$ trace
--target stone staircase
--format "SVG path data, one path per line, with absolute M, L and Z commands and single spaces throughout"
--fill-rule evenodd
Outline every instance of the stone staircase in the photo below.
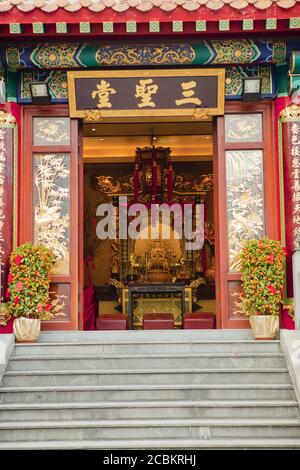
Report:
M 28 345 L 16 345 L 0 385 L 0 449 L 127 449 L 149 448 L 153 449 L 242 448 L 300 448 L 300 414 L 293 387 L 279 341 L 253 341 L 249 331 L 199 331 L 195 331 L 52 332 L 42 334 L 39 343 Z

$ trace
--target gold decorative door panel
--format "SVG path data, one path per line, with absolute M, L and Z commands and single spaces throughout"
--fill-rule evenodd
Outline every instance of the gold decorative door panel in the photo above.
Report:
M 278 212 L 278 191 L 276 175 L 276 154 L 274 150 L 274 141 L 272 103 L 231 103 L 226 106 L 225 116 L 217 119 L 217 127 L 215 131 L 214 167 L 215 195 L 215 220 L 217 284 L 216 296 L 217 314 L 217 328 L 249 328 L 248 318 L 242 315 L 238 306 L 241 284 L 241 271 L 240 254 L 245 241 L 251 239 L 259 239 L 265 235 L 278 240 L 279 235 Z
M 56 304 L 57 315 L 54 319 L 43 324 L 43 329 L 52 330 L 65 329 L 78 329 L 78 155 L 78 124 L 76 120 L 71 120 L 68 115 L 68 108 L 64 106 L 55 106 L 39 108 L 31 106 L 25 108 L 23 112 L 24 133 L 22 154 L 21 181 L 21 194 L 25 196 L 21 198 L 21 225 L 20 242 L 32 241 L 46 245 L 54 251 L 56 257 L 56 261 L 51 274 L 51 295 Z

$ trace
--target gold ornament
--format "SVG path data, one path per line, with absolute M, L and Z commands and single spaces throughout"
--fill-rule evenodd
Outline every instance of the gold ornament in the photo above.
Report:
M 0 325 L 2 326 L 6 326 L 11 317 L 11 314 L 9 313 L 7 308 L 5 304 L 3 302 L 0 307 Z
M 202 285 L 206 284 L 206 282 L 205 278 L 201 277 L 192 281 L 189 285 L 189 286 L 192 290 L 193 302 L 196 302 L 197 300 L 197 291 L 199 286 Z
M 124 289 L 126 287 L 122 282 L 115 279 L 111 279 L 108 281 L 108 285 L 110 285 L 116 288 L 117 289 Z
M 12 124 L 16 124 L 16 118 L 10 113 L 8 113 L 2 110 L 0 110 L 0 127 L 1 125 Z
M 290 104 L 292 105 L 288 106 L 281 111 L 279 116 L 285 120 L 289 120 L 300 119 L 300 106 L 296 104 Z
M 202 108 L 196 107 L 193 114 L 193 119 L 195 120 L 199 120 L 203 121 L 204 120 L 208 120 L 209 118 L 209 113 L 207 109 L 206 108 Z
M 288 301 L 283 304 L 283 309 L 287 311 L 287 314 L 291 317 L 294 322 L 295 320 L 295 307 L 294 302 L 290 302 L 290 304 Z
M 89 122 L 98 122 L 103 120 L 103 119 L 101 111 L 97 110 L 86 110 L 84 113 L 84 121 Z
M 115 178 L 112 176 L 106 176 L 103 175 L 96 177 L 100 191 L 106 193 L 121 193 L 122 191 L 121 183 Z

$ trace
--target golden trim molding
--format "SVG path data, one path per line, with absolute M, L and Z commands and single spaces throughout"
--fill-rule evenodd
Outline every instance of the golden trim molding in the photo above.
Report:
M 300 120 L 300 106 L 296 104 L 293 103 L 285 108 L 280 112 L 279 117 L 284 121 Z

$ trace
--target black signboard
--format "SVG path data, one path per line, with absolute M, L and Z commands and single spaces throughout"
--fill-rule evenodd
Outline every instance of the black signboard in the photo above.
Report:
M 69 100 L 71 117 L 78 117 L 86 119 L 99 116 L 99 119 L 151 117 L 156 118 L 172 116 L 182 118 L 203 118 L 211 116 L 224 114 L 224 69 L 182 69 L 176 70 L 108 71 L 74 71 L 68 72 L 68 84 Z

